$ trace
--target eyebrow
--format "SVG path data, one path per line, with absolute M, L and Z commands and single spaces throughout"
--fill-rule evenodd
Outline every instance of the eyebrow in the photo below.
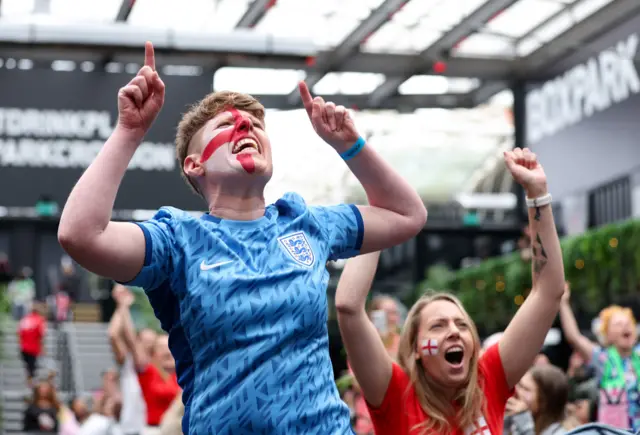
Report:
M 437 317 L 435 318 L 430 320 L 429 323 L 435 323 L 441 321 L 446 321 L 450 319 L 452 319 L 455 321 L 466 321 L 466 319 L 462 317 L 455 317 L 451 318 L 443 317 Z
M 218 126 L 223 122 L 227 122 L 231 120 L 233 120 L 233 115 L 229 113 L 228 109 L 227 111 L 221 113 L 225 115 L 215 122 L 216 126 Z M 261 125 L 260 126 L 264 127 L 264 122 L 250 113 L 246 112 L 249 118 L 252 122 L 256 122 Z

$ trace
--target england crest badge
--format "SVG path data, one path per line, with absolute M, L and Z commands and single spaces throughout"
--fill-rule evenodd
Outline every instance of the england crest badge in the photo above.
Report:
M 281 237 L 277 239 L 281 245 L 294 261 L 299 264 L 307 267 L 311 267 L 315 261 L 314 253 L 308 240 L 303 232 L 298 232 Z

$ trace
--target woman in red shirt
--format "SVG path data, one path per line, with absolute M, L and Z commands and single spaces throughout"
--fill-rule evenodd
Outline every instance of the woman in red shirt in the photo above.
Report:
M 561 251 L 551 209 L 551 198 L 547 191 L 546 177 L 534 154 L 527 149 L 516 149 L 505 153 L 505 163 L 514 179 L 523 186 L 528 198 L 529 218 L 533 238 L 532 251 L 532 291 L 505 331 L 499 342 L 480 355 L 481 346 L 475 325 L 457 298 L 445 293 L 424 295 L 411 309 L 401 336 L 397 364 L 389 355 L 365 310 L 366 298 L 374 276 L 379 254 L 370 254 L 348 261 L 335 294 L 340 329 L 351 367 L 369 407 L 376 435 L 433 434 L 502 435 L 505 405 L 513 388 L 533 363 L 557 314 L 564 289 L 564 273 Z
M 175 361 L 169 349 L 167 335 L 159 335 L 150 354 L 142 347 L 143 343 L 137 343 L 133 350 L 134 361 L 138 372 L 138 378 L 147 410 L 147 426 L 156 427 L 160 425 L 163 415 L 169 408 L 180 391 L 175 371 Z

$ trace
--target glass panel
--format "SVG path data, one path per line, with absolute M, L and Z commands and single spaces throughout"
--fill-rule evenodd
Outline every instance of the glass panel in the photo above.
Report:
M 561 10 L 563 6 L 557 2 L 542 0 L 520 0 L 507 9 L 487 24 L 486 29 L 499 34 L 516 38 L 524 35 L 539 24 Z
M 442 33 L 451 29 L 467 16 L 483 4 L 486 0 L 418 0 L 408 2 L 401 10 L 394 14 L 390 21 L 384 25 L 368 39 L 362 47 L 363 51 L 401 53 L 405 52 L 414 53 L 424 50 L 439 38 Z
M 233 29 L 246 10 L 250 0 L 222 0 L 218 1 L 202 0 L 184 0 L 180 2 L 172 0 L 137 0 L 128 21 L 133 26 L 176 29 L 182 30 L 224 32 Z
M 384 74 L 364 73 L 345 72 L 343 73 L 327 73 L 313 88 L 314 94 L 329 95 L 339 94 L 350 95 L 359 95 L 371 93 L 376 88 L 385 80 Z
M 586 18 L 598 10 L 610 3 L 613 0 L 588 0 L 577 3 L 573 9 L 574 17 L 578 22 Z
M 75 0 L 51 0 L 50 7 L 50 12 L 52 16 L 61 21 L 91 21 L 110 22 L 114 21 L 121 5 L 122 0 L 79 1 Z
M 523 57 L 527 56 L 540 47 L 541 47 L 542 43 L 534 36 L 523 39 L 518 45 L 516 50 L 518 56 Z
M 415 75 L 403 83 L 398 90 L 401 95 L 414 95 L 418 94 L 427 95 L 436 95 L 450 93 L 467 93 L 479 87 L 480 83 L 479 79 L 465 78 L 450 78 L 441 76 L 427 75 Z
M 303 71 L 295 70 L 282 70 L 255 68 L 246 68 L 224 67 L 217 70 L 214 76 L 214 91 L 229 90 L 259 95 L 281 95 L 288 94 L 295 89 L 298 81 L 304 78 L 305 74 Z
M 574 20 L 570 12 L 568 11 L 560 14 L 535 32 L 535 36 L 539 41 L 546 42 L 551 40 L 574 25 Z
M 508 57 L 514 56 L 515 52 L 512 40 L 508 38 L 499 36 L 480 33 L 475 33 L 461 42 L 454 50 L 454 55 L 464 56 L 489 57 L 493 56 Z
M 256 27 L 258 31 L 286 37 L 311 38 L 315 43 L 324 48 L 336 46 L 340 42 L 363 20 L 369 16 L 373 8 L 377 7 L 378 0 L 362 2 L 351 2 L 339 0 L 305 1 L 294 0 L 278 0 Z

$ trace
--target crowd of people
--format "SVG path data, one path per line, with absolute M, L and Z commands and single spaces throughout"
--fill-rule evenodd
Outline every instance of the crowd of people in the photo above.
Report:
M 545 173 L 534 152 L 518 148 L 504 152 L 504 165 L 527 195 L 532 289 L 503 333 L 482 344 L 473 320 L 453 293 L 427 293 L 414 303 L 402 324 L 392 300 L 378 297 L 369 313 L 366 306 L 381 251 L 408 241 L 423 229 L 428 215 L 421 196 L 360 136 L 347 109 L 313 96 L 303 81 L 298 88 L 312 128 L 343 159 L 368 194 L 369 205 L 309 206 L 294 192 L 267 206 L 263 191 L 272 174 L 271 144 L 264 125 L 265 108 L 252 96 L 234 92 L 212 93 L 189 109 L 178 126 L 176 147 L 185 180 L 207 203 L 210 211 L 199 218 L 175 208 L 162 207 L 153 218 L 139 223 L 110 221 L 117 192 L 131 159 L 164 104 L 165 86 L 155 68 L 153 45 L 146 43 L 144 67 L 118 94 L 119 116 L 114 132 L 71 192 L 60 220 L 57 236 L 64 250 L 86 270 L 122 283 L 112 291 L 117 307 L 108 329 L 118 369 L 104 374 L 102 391 L 94 396 L 90 408 L 79 404 L 59 405 L 50 381 L 36 383 L 27 415 L 54 431 L 68 430 L 79 435 L 119 433 L 171 433 L 342 434 L 352 432 L 381 435 L 423 434 L 482 435 L 508 433 L 559 435 L 592 419 L 595 405 L 598 421 L 622 428 L 638 428 L 638 368 L 635 321 L 628 310 L 612 306 L 602 314 L 603 344 L 593 343 L 580 334 L 568 303 L 569 291 Z M 350 258 L 340 278 L 335 299 L 339 327 L 354 382 L 350 391 L 339 397 L 327 346 L 327 261 Z M 559 312 L 564 332 L 575 351 L 571 375 L 560 370 L 539 354 L 545 339 Z M 142 286 L 166 335 L 147 330 L 135 331 L 130 316 L 131 294 L 124 285 Z M 579 377 L 594 368 L 595 384 Z
M 72 398 L 66 405 L 58 399 L 55 383 L 56 372 L 47 370 L 38 378 L 35 374 L 44 353 L 44 340 L 47 322 L 44 314 L 44 304 L 36 303 L 29 314 L 22 318 L 18 325 L 18 334 L 29 386 L 32 390 L 24 416 L 24 431 L 31 433 L 54 433 L 64 435 L 181 435 L 181 418 L 184 412 L 180 388 L 177 382 L 174 359 L 168 347 L 168 336 L 146 328 L 136 331 L 131 317 L 130 308 L 134 299 L 130 290 L 121 285 L 115 285 L 113 295 L 117 308 L 107 329 L 116 367 L 105 371 L 102 376 L 102 389 Z

